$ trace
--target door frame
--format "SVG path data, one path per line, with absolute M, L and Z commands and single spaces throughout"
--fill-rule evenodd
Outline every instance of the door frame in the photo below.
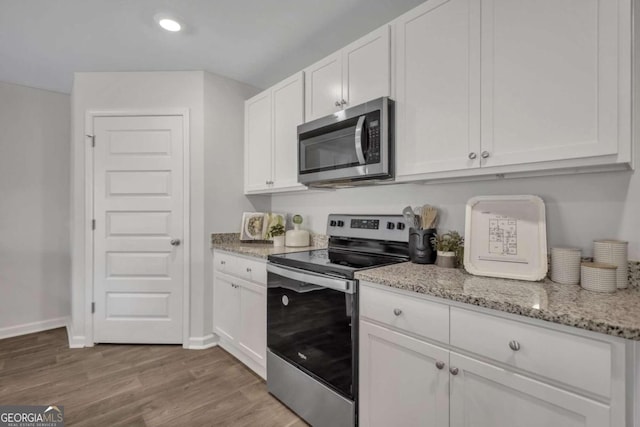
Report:
M 183 120 L 183 239 L 183 329 L 182 344 L 184 348 L 189 348 L 190 315 L 190 241 L 190 147 L 189 130 L 190 124 L 188 107 L 180 109 L 122 110 L 86 110 L 85 115 L 85 137 L 88 145 L 94 133 L 94 119 L 101 117 L 129 117 L 152 116 L 180 116 Z M 85 262 L 85 323 L 86 343 L 94 344 L 94 327 L 92 307 L 94 301 L 94 241 L 92 227 L 92 221 L 94 213 L 94 151 L 91 146 L 87 146 L 84 163 L 85 195 L 85 212 L 83 224 L 86 231 L 84 248 Z

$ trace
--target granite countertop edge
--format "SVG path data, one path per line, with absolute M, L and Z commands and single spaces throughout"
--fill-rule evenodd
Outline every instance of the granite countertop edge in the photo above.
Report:
M 357 279 L 382 285 L 397 289 L 421 294 L 456 302 L 494 310 L 586 330 L 635 341 L 640 341 L 640 310 L 637 310 L 637 319 L 634 319 L 638 326 L 625 325 L 614 320 L 603 320 L 596 315 L 589 317 L 588 313 L 578 315 L 560 310 L 556 311 L 543 308 L 539 309 L 483 296 L 449 290 L 444 286 L 436 284 L 430 285 L 430 281 L 435 282 L 433 278 L 429 279 L 428 274 L 418 280 L 397 274 L 392 279 L 388 279 L 388 274 L 380 273 L 385 267 L 361 271 L 356 273 Z M 619 290 L 620 297 L 624 299 L 623 293 L 630 293 L 640 308 L 640 293 L 630 288 L 629 290 Z M 555 287 L 570 286 L 574 285 L 560 285 L 545 279 L 544 285 Z M 532 283 L 540 284 L 541 282 L 523 282 L 519 281 L 522 287 Z M 504 279 L 495 279 L 497 290 Z M 548 297 L 555 305 L 564 304 L 553 300 L 553 294 Z M 492 278 L 480 278 L 489 282 Z M 470 276 L 467 272 L 462 272 L 466 276 Z

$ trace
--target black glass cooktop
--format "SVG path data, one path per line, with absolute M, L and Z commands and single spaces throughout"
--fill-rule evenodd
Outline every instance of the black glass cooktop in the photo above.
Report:
M 404 257 L 391 255 L 360 252 L 350 250 L 330 249 L 320 249 L 307 251 L 273 255 L 269 256 L 268 260 L 273 263 L 291 267 L 298 268 L 323 274 L 335 275 L 347 278 L 353 278 L 355 271 L 407 261 Z

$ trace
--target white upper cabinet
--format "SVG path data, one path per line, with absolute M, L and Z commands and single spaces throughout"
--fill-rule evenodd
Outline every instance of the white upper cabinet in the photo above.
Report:
M 304 122 L 304 80 L 303 73 L 299 72 L 245 102 L 245 194 L 270 193 L 275 192 L 306 189 L 297 180 L 297 126 Z
M 495 173 L 528 172 L 559 168 L 603 165 L 628 166 L 631 154 L 631 25 L 631 0 L 430 0 L 394 21 L 395 71 L 397 122 L 397 174 L 400 180 L 411 180 Z
M 483 166 L 495 166 L 617 154 L 619 138 L 619 119 L 629 112 L 619 109 L 621 91 L 630 92 L 628 72 L 623 72 L 619 56 L 629 56 L 627 25 L 622 19 L 630 19 L 629 5 L 627 0 L 545 0 L 541 1 L 483 0 L 482 5 L 482 133 L 482 148 L 488 157 L 483 160 Z
M 361 103 L 384 96 L 390 96 L 390 30 L 388 26 L 384 26 L 331 55 L 305 69 L 305 113 L 307 121 L 313 120 Z
M 271 91 L 268 90 L 250 99 L 245 102 L 245 177 L 245 193 L 260 190 L 267 189 L 271 180 L 272 133 L 271 99 Z
M 479 37 L 480 13 L 478 0 L 431 0 L 399 18 L 394 24 L 396 47 L 397 175 L 411 175 L 431 172 L 448 171 L 479 167 L 480 135 L 480 44 Z

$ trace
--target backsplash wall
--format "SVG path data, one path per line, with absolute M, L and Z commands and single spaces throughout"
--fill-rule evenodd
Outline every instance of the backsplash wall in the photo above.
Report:
M 363 213 L 400 214 L 403 207 L 408 205 L 415 206 L 427 203 L 439 207 L 442 215 L 439 228 L 464 231 L 465 208 L 468 198 L 481 195 L 502 195 L 533 194 L 542 197 L 546 204 L 548 241 L 549 246 L 566 245 L 582 247 L 584 256 L 592 256 L 592 240 L 600 238 L 616 238 L 629 241 L 629 258 L 640 261 L 640 174 L 629 172 L 611 172 L 528 178 L 509 179 L 443 184 L 400 184 L 291 194 L 273 195 L 271 199 L 271 210 L 275 212 L 298 213 L 304 216 L 304 227 L 318 233 L 325 233 L 326 221 L 328 213 Z

